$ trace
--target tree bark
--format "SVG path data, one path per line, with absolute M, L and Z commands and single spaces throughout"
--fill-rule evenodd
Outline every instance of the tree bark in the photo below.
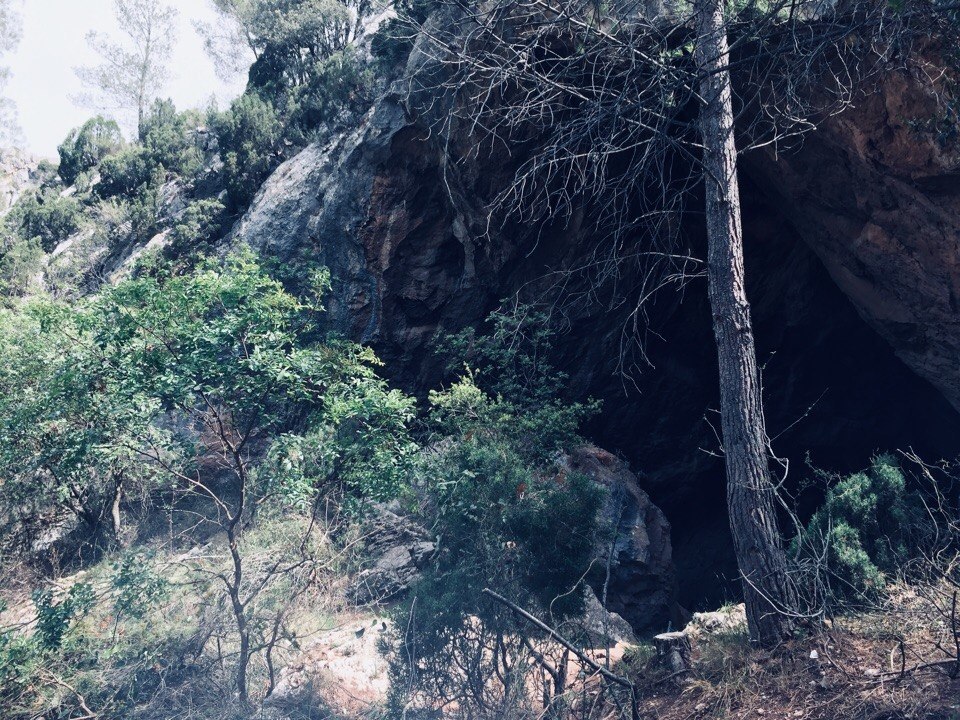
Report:
M 727 477 L 727 498 L 731 530 L 742 581 L 751 642 L 768 647 L 780 643 L 792 634 L 794 623 L 792 612 L 797 608 L 796 593 L 790 581 L 777 523 L 775 490 L 770 477 L 768 445 L 749 304 L 746 296 L 736 150 L 728 60 L 729 54 L 722 0 L 696 0 L 698 35 L 695 57 L 700 75 L 701 123 L 704 157 L 709 294 L 719 363 L 721 426 Z
M 692 666 L 691 656 L 692 652 L 690 637 L 685 632 L 671 632 L 658 635 L 654 637 L 654 645 L 661 663 L 670 669 L 672 673 L 679 675 L 690 671 Z
M 111 512 L 113 536 L 117 547 L 122 547 L 123 543 L 123 531 L 121 509 L 123 494 L 123 472 L 116 474 L 113 499 L 111 505 Z

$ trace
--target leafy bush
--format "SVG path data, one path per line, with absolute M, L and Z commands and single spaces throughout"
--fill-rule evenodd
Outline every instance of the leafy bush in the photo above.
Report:
M 211 199 L 192 201 L 170 231 L 170 253 L 175 256 L 200 253 L 210 250 L 213 242 L 222 234 L 227 218 L 227 209 L 219 200 Z
M 28 292 L 33 278 L 41 268 L 44 254 L 38 238 L 25 239 L 15 236 L 0 256 L 0 294 L 9 298 L 23 296 Z
M 479 333 L 473 328 L 437 338 L 436 354 L 448 359 L 448 372 L 461 373 L 466 365 L 469 378 L 493 397 L 515 418 L 513 431 L 518 433 L 518 448 L 526 458 L 536 461 L 550 460 L 559 450 L 576 442 L 577 429 L 586 418 L 599 410 L 599 404 L 593 401 L 584 404 L 565 400 L 563 395 L 568 379 L 566 374 L 554 368 L 551 359 L 556 331 L 546 314 L 531 306 L 519 305 L 511 310 L 494 312 L 487 320 L 487 332 Z M 435 418 L 442 423 L 449 416 L 456 427 L 468 410 L 458 406 L 457 395 L 436 395 Z
M 54 650 L 59 648 L 71 621 L 89 611 L 94 606 L 95 598 L 92 586 L 87 583 L 75 583 L 59 603 L 55 603 L 52 591 L 48 589 L 39 590 L 34 593 L 33 600 L 37 610 L 36 636 L 40 647 L 46 650 Z
M 338 0 L 254 0 L 250 5 L 244 20 L 250 35 L 259 46 L 258 59 L 250 70 L 250 86 L 265 93 L 278 104 L 283 104 L 281 99 L 289 89 L 308 84 L 316 61 L 328 58 L 345 49 L 352 40 L 357 23 L 355 12 L 362 14 L 369 12 L 371 6 L 361 3 L 351 3 L 353 7 Z
M 202 159 L 201 154 L 191 136 L 191 132 L 198 124 L 198 117 L 192 113 L 178 113 L 172 101 L 168 100 L 156 100 L 144 118 L 140 131 L 140 141 L 153 166 L 154 172 L 158 168 L 182 177 L 190 177 L 199 169 Z
M 318 59 L 310 69 L 307 81 L 291 90 L 287 105 L 290 115 L 288 135 L 292 132 L 303 134 L 333 118 L 345 108 L 364 96 L 363 91 L 369 80 L 362 62 L 353 48 L 348 47 L 328 57 Z
M 114 612 L 117 618 L 124 616 L 141 619 L 167 594 L 169 587 L 167 581 L 156 573 L 149 562 L 150 558 L 141 554 L 128 553 L 114 564 L 114 571 L 111 584 L 116 594 L 114 601 Z
M 554 623 L 582 611 L 584 581 L 599 531 L 597 519 L 603 492 L 587 477 L 566 473 L 554 464 L 559 451 L 580 442 L 575 430 L 592 408 L 547 397 L 533 384 L 528 385 L 522 373 L 534 370 L 546 387 L 556 387 L 558 380 L 547 363 L 528 354 L 529 344 L 505 345 L 494 335 L 477 338 L 471 332 L 448 341 L 446 348 L 471 340 L 472 356 L 488 365 L 482 373 L 469 371 L 446 391 L 430 393 L 432 442 L 416 466 L 414 491 L 421 501 L 420 512 L 437 536 L 437 552 L 412 594 L 396 611 L 397 628 L 413 623 L 410 634 L 397 635 L 391 648 L 392 703 L 402 707 L 412 682 L 415 691 L 437 700 L 460 700 L 466 703 L 498 702 L 522 685 L 530 627 L 521 624 L 510 610 L 481 592 L 488 587 Z M 517 658 L 511 675 L 483 648 L 500 647 Z M 480 377 L 513 393 L 491 395 L 477 384 Z M 470 696 L 470 688 L 492 694 L 483 701 Z M 511 360 L 494 370 L 495 362 L 506 358 Z
M 135 146 L 123 150 L 105 159 L 100 166 L 101 178 L 95 189 L 100 198 L 110 198 L 120 196 L 133 196 L 143 187 L 150 183 L 157 168 L 151 153 L 147 148 L 140 146 Z
M 211 124 L 217 137 L 224 166 L 225 184 L 234 208 L 241 208 L 247 205 L 268 175 L 278 166 L 282 159 L 281 150 L 284 126 L 272 104 L 262 99 L 256 94 L 247 93 L 236 100 L 228 111 L 214 115 Z
M 75 183 L 80 174 L 97 167 L 102 160 L 123 148 L 123 138 L 119 127 L 116 122 L 98 116 L 89 120 L 81 127 L 72 131 L 58 148 L 60 159 L 59 174 L 64 183 L 69 186 Z
M 920 549 L 929 525 L 919 491 L 908 488 L 904 474 L 892 455 L 879 455 L 868 469 L 833 481 L 828 489 L 825 501 L 793 542 L 792 553 L 804 563 L 817 565 L 818 577 L 827 586 L 819 589 L 829 601 L 862 601 L 876 598 L 884 588 L 888 578 L 904 570 Z
M 86 524 L 85 531 L 95 544 L 106 525 L 114 489 L 122 476 L 129 490 L 152 477 L 153 470 L 137 459 L 136 453 L 125 449 L 143 432 L 149 418 L 155 411 L 148 399 L 118 393 L 98 349 L 90 343 L 89 326 L 94 320 L 83 305 L 75 309 L 44 299 L 34 299 L 16 310 L 0 311 L 0 473 L 4 477 L 0 505 L 5 517 L 17 517 L 25 531 L 41 534 L 52 513 L 73 515 Z
M 10 219 L 22 239 L 27 240 L 36 238 L 44 252 L 52 252 L 58 244 L 79 230 L 82 216 L 82 210 L 79 202 L 71 197 L 63 197 L 54 189 L 37 191 L 21 199 L 10 215 Z
M 0 702 L 6 708 L 17 708 L 20 698 L 29 690 L 40 659 L 36 644 L 32 639 L 8 630 L 0 630 Z
M 394 4 L 397 15 L 383 23 L 371 39 L 370 52 L 379 63 L 382 69 L 388 72 L 396 70 L 401 63 L 405 63 L 414 45 L 419 26 L 425 22 L 431 10 L 438 5 L 432 0 L 404 0 Z

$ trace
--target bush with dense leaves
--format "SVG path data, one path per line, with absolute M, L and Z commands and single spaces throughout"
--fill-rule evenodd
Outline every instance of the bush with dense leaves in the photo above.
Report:
M 149 157 L 154 169 L 161 168 L 168 173 L 182 177 L 190 177 L 200 168 L 202 156 L 192 135 L 199 124 L 199 115 L 194 112 L 179 113 L 171 100 L 156 100 L 146 115 L 140 128 L 140 142 Z
M 147 148 L 140 146 L 134 146 L 125 149 L 105 159 L 100 166 L 100 181 L 95 188 L 98 196 L 104 199 L 123 196 L 133 196 L 143 187 L 152 182 L 157 167 L 151 153 Z
M 329 56 L 315 61 L 305 82 L 291 90 L 286 102 L 290 117 L 288 134 L 308 136 L 311 129 L 331 120 L 345 108 L 365 97 L 364 89 L 370 81 L 361 60 L 353 48 L 348 47 Z
M 824 502 L 792 543 L 792 554 L 813 570 L 822 587 L 815 589 L 829 602 L 861 602 L 876 599 L 890 580 L 903 571 L 935 530 L 931 525 L 931 516 L 925 509 L 920 490 L 909 486 L 900 465 L 893 455 L 879 455 L 866 470 L 841 478 L 832 478 Z
M 73 184 L 81 174 L 97 167 L 103 159 L 119 151 L 123 146 L 123 138 L 119 127 L 116 122 L 98 116 L 89 120 L 80 128 L 72 130 L 58 149 L 60 159 L 59 174 L 64 183 L 69 186 Z
M 397 15 L 382 23 L 371 39 L 370 52 L 384 71 L 389 73 L 397 71 L 402 63 L 405 63 L 414 45 L 420 27 L 426 20 L 432 9 L 438 6 L 435 0 L 402 0 L 393 4 Z
M 34 278 L 41 269 L 44 253 L 38 238 L 22 238 L 18 236 L 12 236 L 0 254 L 0 295 L 9 298 L 19 297 L 25 295 L 31 287 Z
M 72 197 L 60 195 L 55 188 L 38 190 L 22 198 L 11 213 L 8 222 L 12 224 L 19 236 L 26 240 L 37 239 L 44 252 L 51 252 L 63 241 L 79 230 L 82 218 L 82 208 L 79 202 Z
M 272 104 L 251 93 L 247 93 L 236 100 L 228 111 L 215 114 L 211 119 L 213 129 L 217 137 L 224 166 L 225 183 L 233 207 L 244 207 L 252 198 L 264 180 L 281 163 L 284 125 Z
M 224 230 L 227 218 L 227 208 L 217 199 L 205 199 L 191 202 L 171 228 L 169 250 L 170 254 L 178 257 L 185 256 L 192 256 L 211 250 L 213 241 L 218 238 Z
M 522 325 L 535 343 L 505 343 L 495 328 L 508 326 L 517 317 L 498 315 L 493 320 L 494 333 L 479 337 L 469 333 L 448 340 L 447 347 L 469 342 L 474 352 L 467 354 L 485 368 L 477 373 L 469 370 L 447 390 L 430 393 L 432 440 L 417 464 L 413 493 L 420 501 L 417 511 L 436 536 L 437 549 L 421 580 L 395 612 L 396 627 L 410 630 L 396 634 L 391 648 L 392 704 L 401 708 L 412 690 L 430 698 L 476 703 L 470 688 L 492 694 L 484 702 L 495 702 L 523 683 L 524 661 L 517 658 L 511 678 L 485 648 L 501 648 L 503 652 L 521 659 L 527 652 L 522 640 L 532 632 L 511 611 L 482 592 L 488 587 L 554 624 L 581 611 L 592 554 L 600 532 L 598 517 L 603 491 L 587 477 L 566 472 L 555 463 L 562 450 L 578 444 L 577 428 L 594 408 L 545 395 L 541 388 L 557 388 L 558 376 L 546 361 L 548 353 L 533 357 L 533 346 L 550 341 L 549 324 Z M 477 384 L 481 379 L 499 390 L 493 395 Z

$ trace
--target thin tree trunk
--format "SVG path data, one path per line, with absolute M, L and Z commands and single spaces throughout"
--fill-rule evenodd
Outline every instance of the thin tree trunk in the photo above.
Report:
M 118 547 L 122 546 L 123 534 L 121 506 L 123 495 L 123 473 L 121 472 L 116 475 L 115 482 L 114 494 L 111 506 L 112 529 L 115 541 Z
M 704 152 L 709 293 L 719 361 L 721 424 L 727 475 L 727 493 L 730 524 L 743 587 L 751 641 L 767 647 L 778 644 L 791 635 L 794 623 L 790 614 L 797 606 L 777 525 L 775 491 L 770 478 L 768 447 L 749 304 L 746 297 L 739 195 L 726 29 L 723 14 L 723 0 L 696 0 L 698 35 L 696 59 L 701 78 L 700 90 L 703 101 L 701 124 Z

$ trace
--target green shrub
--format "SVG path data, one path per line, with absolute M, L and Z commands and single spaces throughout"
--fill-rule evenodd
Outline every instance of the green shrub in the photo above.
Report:
M 283 124 L 273 105 L 255 94 L 247 93 L 236 100 L 228 111 L 213 115 L 211 124 L 217 137 L 224 166 L 225 185 L 234 208 L 241 208 L 247 205 L 266 178 L 282 161 Z
M 53 592 L 48 589 L 38 590 L 32 595 L 37 611 L 36 637 L 40 646 L 47 650 L 54 650 L 59 648 L 71 622 L 89 611 L 95 603 L 95 596 L 92 586 L 86 583 L 76 583 L 71 587 L 66 596 L 58 603 L 54 603 Z
M 919 552 L 929 528 L 929 520 L 918 490 L 908 488 L 904 474 L 893 455 L 879 455 L 867 470 L 834 480 L 827 491 L 826 499 L 792 544 L 792 554 L 803 562 L 816 566 L 820 582 L 827 586 L 819 589 L 829 601 L 861 601 L 876 598 L 883 590 L 888 579 L 904 570 Z
M 150 152 L 147 148 L 138 146 L 125 149 L 105 159 L 100 166 L 101 179 L 96 188 L 97 195 L 104 199 L 121 196 L 132 196 L 143 187 L 150 183 L 157 167 Z
M 18 707 L 23 696 L 29 692 L 40 660 L 36 645 L 32 639 L 8 630 L 0 630 L 0 702 L 4 707 L 11 708 Z
M 87 121 L 82 127 L 72 130 L 58 149 L 60 159 L 59 174 L 64 183 L 69 186 L 74 184 L 80 174 L 97 167 L 102 160 L 123 148 L 123 138 L 119 127 L 116 122 L 98 116 Z
M 364 91 L 369 79 L 354 48 L 347 48 L 330 56 L 319 59 L 311 66 L 307 82 L 291 90 L 288 101 L 290 119 L 287 134 L 298 133 L 306 137 L 310 129 L 332 119 L 340 112 L 365 96 Z
M 116 593 L 114 601 L 114 613 L 117 618 L 123 616 L 141 619 L 167 595 L 169 588 L 167 581 L 153 570 L 148 556 L 142 554 L 128 553 L 114 564 L 111 586 Z
M 372 9 L 372 5 L 361 3 L 347 3 L 336 0 L 252 0 L 247 16 L 248 32 L 258 46 L 258 58 L 251 68 L 249 74 L 250 86 L 280 105 L 286 92 L 293 88 L 308 84 L 316 61 L 328 58 L 345 49 L 351 41 L 356 23 L 354 9 L 366 14 Z
M 228 215 L 226 207 L 217 199 L 205 199 L 192 202 L 173 226 L 170 235 L 170 254 L 176 257 L 199 254 L 210 250 L 214 241 L 221 235 L 224 230 Z
M 63 197 L 54 189 L 37 191 L 22 199 L 14 209 L 10 216 L 10 220 L 15 226 L 20 237 L 26 240 L 36 238 L 44 252 L 52 252 L 58 244 L 79 230 L 82 217 L 82 209 L 80 203 L 72 197 Z
M 396 636 L 391 647 L 392 704 L 401 708 L 413 681 L 415 690 L 437 700 L 461 697 L 467 686 L 493 693 L 481 702 L 498 702 L 523 684 L 526 650 L 521 641 L 534 631 L 507 608 L 481 592 L 487 587 L 554 624 L 582 611 L 585 583 L 597 537 L 602 490 L 587 477 L 567 473 L 554 463 L 559 452 L 578 443 L 577 427 L 593 408 L 547 396 L 523 373 L 534 371 L 545 388 L 556 388 L 560 381 L 543 357 L 530 357 L 528 343 L 503 344 L 504 338 L 466 333 L 443 344 L 449 350 L 455 346 L 486 366 L 484 372 L 469 371 L 447 390 L 430 393 L 432 442 L 416 464 L 414 489 L 425 524 L 436 534 L 437 551 L 409 598 L 401 603 L 394 616 L 398 628 L 414 622 L 412 634 Z M 505 677 L 483 648 L 500 647 L 514 655 L 517 676 Z M 479 386 L 480 378 L 511 393 L 491 394 Z M 538 342 L 547 343 L 548 335 L 538 335 Z M 499 327 L 502 319 L 493 317 L 493 326 Z M 494 364 L 509 358 L 495 371 Z
M 10 298 L 23 296 L 28 292 L 34 277 L 41 270 L 44 253 L 38 238 L 30 238 L 26 239 L 15 236 L 0 256 L 0 295 Z
M 192 113 L 178 113 L 171 100 L 156 100 L 145 117 L 140 129 L 140 141 L 154 168 L 162 167 L 165 171 L 181 177 L 190 177 L 200 168 L 202 158 L 190 133 L 198 124 L 198 117 Z
M 457 334 L 441 336 L 436 343 L 436 354 L 447 359 L 447 372 L 462 374 L 465 365 L 468 369 L 468 377 L 510 412 L 514 420 L 513 432 L 518 433 L 518 448 L 526 458 L 536 461 L 550 460 L 559 450 L 576 442 L 578 428 L 586 418 L 600 409 L 596 401 L 581 403 L 568 401 L 563 397 L 568 375 L 555 369 L 551 361 L 556 331 L 546 314 L 531 306 L 519 305 L 511 310 L 494 312 L 488 317 L 486 332 L 480 333 L 471 327 Z M 454 392 L 436 396 L 435 417 L 442 424 L 449 415 L 454 428 L 473 410 L 459 405 L 466 398 Z
M 405 63 L 414 45 L 419 27 L 427 18 L 432 9 L 438 6 L 434 0 L 404 0 L 394 4 L 397 16 L 382 23 L 371 39 L 370 52 L 384 71 L 389 72 L 397 70 L 401 63 Z

